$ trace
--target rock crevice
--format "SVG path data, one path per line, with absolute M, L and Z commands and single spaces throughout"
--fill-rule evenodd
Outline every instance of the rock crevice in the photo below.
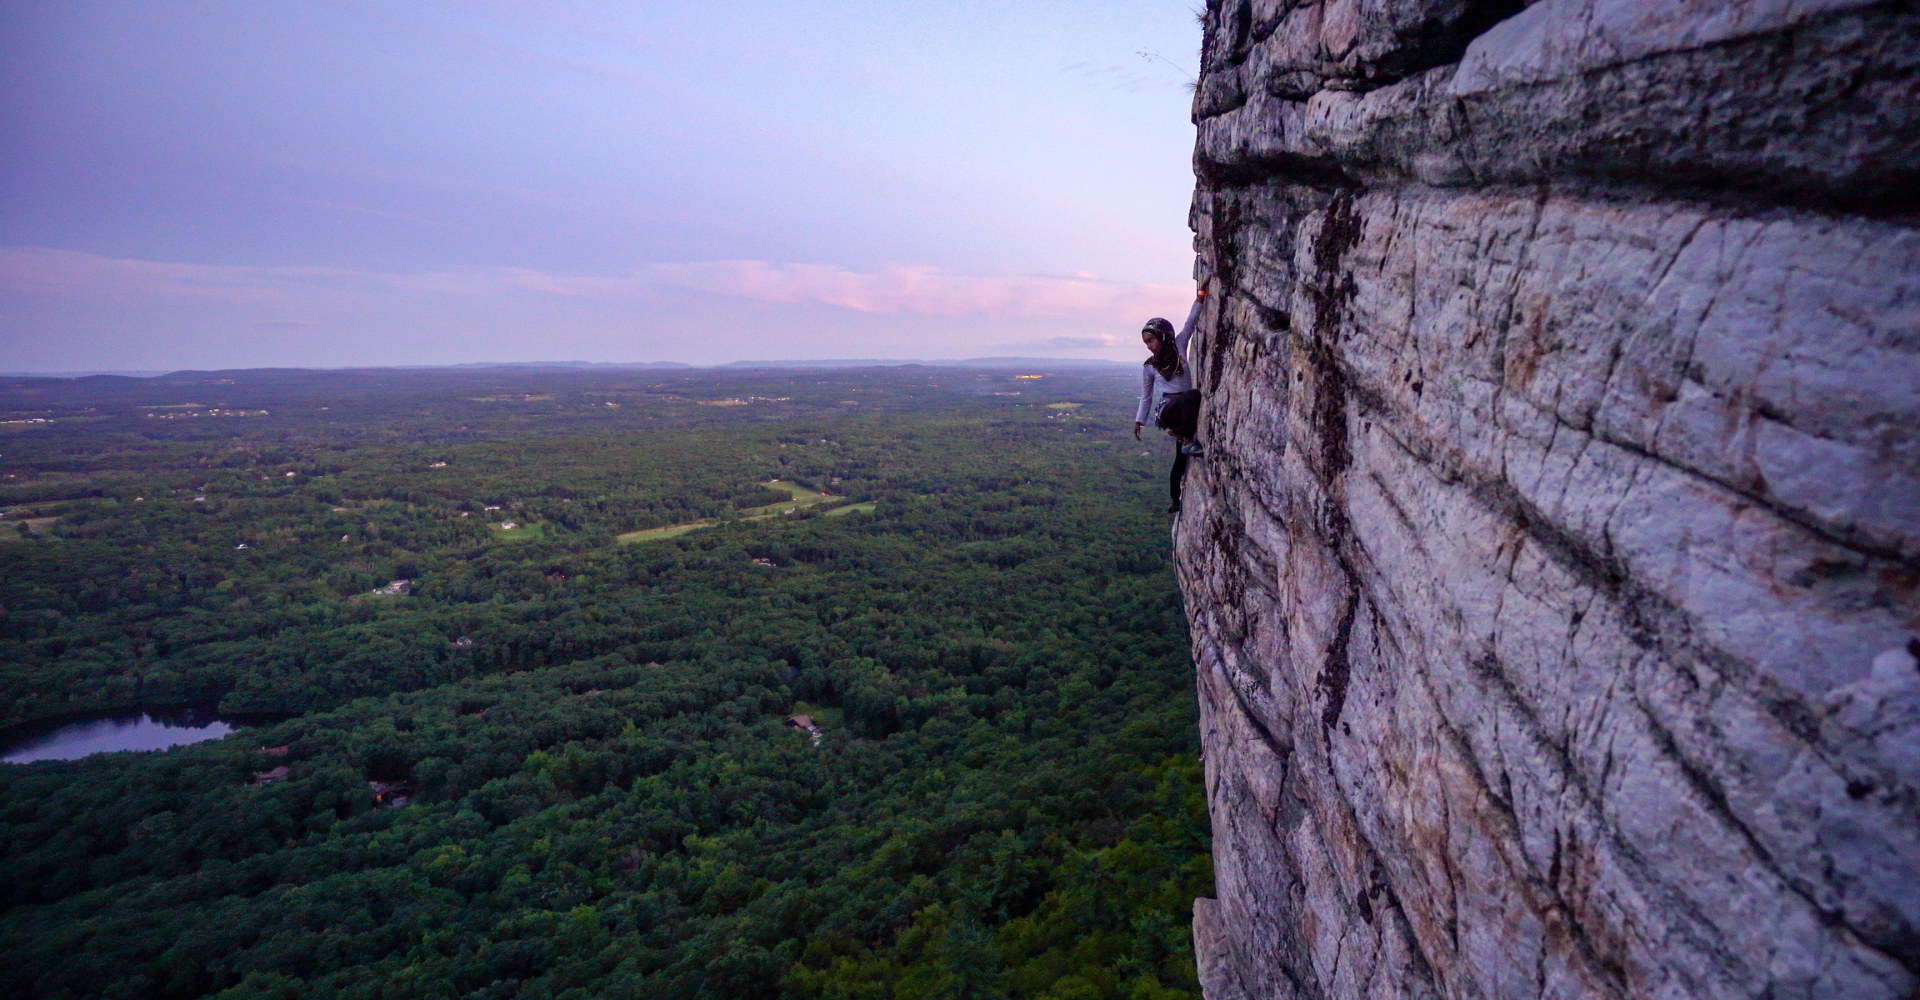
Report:
M 1219 895 L 1195 906 L 1202 983 L 1212 997 L 1908 997 L 1920 982 L 1920 241 L 1912 214 L 1920 191 L 1920 16 L 1911 4 L 1818 0 L 1549 0 L 1511 5 L 1423 0 L 1215 0 L 1206 11 L 1192 226 L 1215 289 L 1194 346 L 1209 457 L 1194 466 L 1174 543 L 1194 636 Z

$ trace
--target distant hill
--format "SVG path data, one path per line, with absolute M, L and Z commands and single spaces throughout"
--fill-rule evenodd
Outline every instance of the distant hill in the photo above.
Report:
M 484 362 L 442 365 L 354 366 L 343 370 L 366 370 L 399 369 L 415 370 L 444 369 L 530 368 L 537 369 L 688 369 L 696 366 L 675 362 L 594 362 L 576 361 Z
M 699 366 L 676 362 L 601 362 L 579 361 L 483 362 L 444 365 L 349 366 L 341 368 L 231 369 L 225 371 L 336 371 L 359 372 L 514 369 L 627 370 L 762 369 L 795 368 L 816 369 L 921 366 L 994 369 L 1019 367 L 1060 369 L 1103 368 L 1131 363 L 1099 359 L 1061 358 L 986 357 L 959 360 L 875 359 L 760 360 L 741 361 L 711 366 Z M 53 372 L 0 372 L 0 378 L 79 378 L 105 375 L 144 378 L 189 373 L 195 370 L 90 370 Z
M 962 360 L 840 359 L 806 360 L 759 360 L 734 362 L 714 367 L 737 369 L 768 368 L 834 368 L 889 367 L 915 365 L 935 367 L 991 368 L 1024 367 L 1078 368 L 1112 366 L 1127 363 L 1101 359 L 1059 358 L 988 357 Z

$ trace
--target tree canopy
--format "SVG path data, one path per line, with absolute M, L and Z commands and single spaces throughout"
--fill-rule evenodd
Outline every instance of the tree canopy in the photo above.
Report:
M 6 989 L 19 996 L 1058 997 L 1196 996 L 1188 910 L 1212 885 L 1184 620 L 1165 554 L 1159 459 L 1128 438 L 1129 372 L 986 372 L 911 367 L 827 372 L 189 373 L 163 380 L 32 380 L 0 385 L 0 410 L 45 416 L 0 436 L 0 502 L 0 714 L 15 725 L 96 710 L 203 702 L 261 721 L 228 739 L 159 752 L 0 768 Z M 378 802 L 371 782 L 406 788 L 405 806 Z M 286 779 L 256 786 L 252 775 L 284 763 Z M 670 538 L 644 529 L 700 524 Z

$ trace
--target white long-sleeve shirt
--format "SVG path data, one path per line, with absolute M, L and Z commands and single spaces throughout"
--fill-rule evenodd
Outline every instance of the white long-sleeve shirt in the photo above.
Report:
M 1168 395 L 1193 389 L 1190 364 L 1185 363 L 1187 346 L 1196 328 L 1203 301 L 1196 299 L 1185 322 L 1174 338 L 1175 349 L 1183 361 L 1183 369 L 1172 378 L 1163 377 L 1150 361 L 1143 363 L 1141 395 L 1136 413 L 1135 423 L 1159 425 L 1160 402 Z

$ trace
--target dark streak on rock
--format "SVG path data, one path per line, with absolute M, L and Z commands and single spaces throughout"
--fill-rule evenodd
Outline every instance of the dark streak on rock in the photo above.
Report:
M 1196 152 L 1194 164 L 1195 173 L 1201 184 L 1214 192 L 1267 184 L 1298 185 L 1327 192 L 1360 190 L 1361 183 L 1331 160 L 1292 154 L 1252 156 L 1230 162 L 1215 161 Z
M 1344 708 L 1351 672 L 1349 657 L 1349 646 L 1354 622 L 1360 602 L 1357 592 L 1349 595 L 1343 615 L 1336 629 L 1335 637 L 1328 650 L 1325 663 L 1318 679 L 1320 690 L 1326 702 L 1321 719 L 1324 729 L 1331 730 Z
M 1223 320 L 1214 324 L 1206 358 L 1205 373 L 1207 381 L 1206 391 L 1209 395 L 1218 390 L 1221 378 L 1226 366 L 1226 354 L 1237 339 L 1235 328 Z
M 1344 475 L 1352 460 L 1348 437 L 1347 378 L 1338 356 L 1345 308 L 1355 293 L 1356 285 L 1343 259 L 1360 240 L 1360 223 L 1351 195 L 1342 191 L 1327 201 L 1311 250 L 1318 280 L 1304 288 L 1313 306 L 1313 327 L 1298 339 L 1314 379 L 1310 420 L 1320 444 L 1317 471 L 1327 490 L 1322 511 L 1326 544 L 1331 548 L 1349 584 L 1343 608 L 1317 681 L 1324 700 L 1322 727 L 1330 731 L 1342 712 L 1350 679 L 1349 644 L 1360 601 L 1359 583 L 1346 550 L 1350 542 L 1351 526 L 1345 510 Z
M 1228 679 L 1226 685 L 1230 689 L 1241 712 L 1249 722 L 1261 739 L 1283 764 L 1290 761 L 1293 751 L 1290 744 L 1279 739 L 1266 725 L 1264 721 L 1253 709 L 1237 686 Z
M 1498 23 L 1524 10 L 1527 0 L 1469 0 L 1453 10 L 1439 7 L 1445 13 L 1428 18 L 1399 35 L 1393 49 L 1378 61 L 1367 65 L 1362 76 L 1348 83 L 1348 89 L 1363 91 L 1377 89 L 1433 68 L 1460 62 L 1470 42 Z

